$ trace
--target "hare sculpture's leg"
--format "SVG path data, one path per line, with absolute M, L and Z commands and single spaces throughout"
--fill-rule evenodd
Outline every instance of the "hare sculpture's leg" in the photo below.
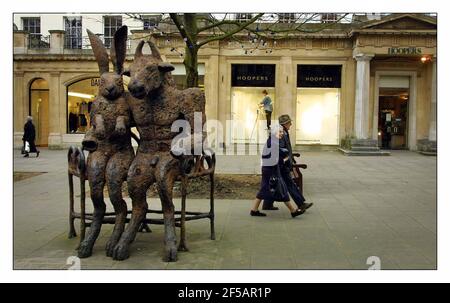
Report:
M 83 258 L 89 257 L 92 253 L 93 246 L 100 232 L 106 208 L 106 206 L 104 202 L 103 191 L 105 183 L 105 171 L 108 157 L 104 152 L 97 150 L 89 155 L 87 163 L 88 178 L 90 187 L 92 201 L 94 206 L 93 219 L 86 237 L 80 245 L 78 252 L 78 257 Z
M 146 194 L 147 190 L 154 182 L 154 168 L 149 165 L 153 157 L 151 153 L 138 153 L 132 163 L 128 171 L 127 182 L 129 194 L 132 200 L 132 213 L 130 221 L 127 226 L 116 246 L 114 247 L 112 257 L 116 260 L 126 260 L 129 256 L 129 250 L 131 242 L 135 239 L 137 232 L 142 221 L 145 217 L 148 207 L 146 199 Z
M 168 154 L 163 156 L 158 164 L 156 174 L 156 180 L 158 192 L 161 201 L 163 213 L 165 233 L 165 250 L 163 259 L 167 262 L 173 262 L 177 260 L 177 242 L 175 228 L 175 217 L 174 215 L 175 211 L 172 199 L 173 186 L 176 179 L 180 172 L 178 161 L 174 159 L 171 155 Z
M 130 166 L 134 156 L 133 149 L 128 149 L 128 150 L 117 152 L 108 162 L 106 169 L 106 180 L 109 196 L 115 212 L 115 225 L 111 236 L 106 245 L 106 252 L 107 256 L 112 257 L 114 248 L 119 240 L 124 230 L 127 214 L 127 205 L 122 196 L 122 186 L 124 181 L 126 181 L 128 169 Z

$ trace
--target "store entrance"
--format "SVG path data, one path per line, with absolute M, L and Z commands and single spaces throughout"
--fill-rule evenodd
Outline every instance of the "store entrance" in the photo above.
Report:
M 407 149 L 408 144 L 407 140 L 408 136 L 408 123 L 407 118 L 408 114 L 409 88 L 380 88 L 379 95 L 378 131 L 378 139 L 379 147 L 383 149 Z

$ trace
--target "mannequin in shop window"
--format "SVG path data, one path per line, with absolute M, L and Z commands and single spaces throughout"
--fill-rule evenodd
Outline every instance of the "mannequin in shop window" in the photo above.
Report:
M 81 131 L 85 131 L 87 129 L 88 125 L 88 120 L 87 116 L 89 111 L 88 110 L 88 103 L 85 101 L 84 101 L 79 104 L 79 115 L 78 113 L 79 120 L 79 126 Z
M 267 129 L 270 129 L 271 123 L 271 117 L 273 109 L 272 101 L 268 94 L 267 90 L 263 89 L 262 93 L 264 96 L 263 100 L 260 102 L 259 107 L 262 108 L 263 108 L 267 122 Z
M 69 132 L 71 133 L 75 133 L 77 131 L 78 125 L 78 118 L 77 114 L 75 114 L 72 110 L 69 114 Z

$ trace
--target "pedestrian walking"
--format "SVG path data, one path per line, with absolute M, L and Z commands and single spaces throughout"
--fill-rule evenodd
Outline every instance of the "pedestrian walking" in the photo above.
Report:
M 29 157 L 29 153 L 36 153 L 36 157 L 39 157 L 40 152 L 36 147 L 35 143 L 36 133 L 35 128 L 32 122 L 32 117 L 28 115 L 27 120 L 27 121 L 24 126 L 24 134 L 22 139 L 23 141 L 23 145 L 24 157 Z
M 282 127 L 277 126 L 272 129 L 271 134 L 267 141 L 263 151 L 262 160 L 262 176 L 260 189 L 256 196 L 256 198 L 250 213 L 251 216 L 266 216 L 266 214 L 259 211 L 259 207 L 262 200 L 269 199 L 272 201 L 276 201 L 283 202 L 289 210 L 292 217 L 300 216 L 305 210 L 295 207 L 291 201 L 290 201 L 286 185 L 281 175 L 281 168 L 288 159 L 288 151 L 285 149 L 280 147 L 279 143 L 284 133 Z
M 282 135 L 279 144 L 280 148 L 288 150 L 288 160 L 285 161 L 284 165 L 280 168 L 282 177 L 287 187 L 289 193 L 296 204 L 300 209 L 305 210 L 311 207 L 314 204 L 305 202 L 305 199 L 297 185 L 294 182 L 291 175 L 295 161 L 292 154 L 292 148 L 289 135 L 289 130 L 292 125 L 292 121 L 289 116 L 286 114 L 279 117 L 279 123 L 282 127 L 283 137 Z M 269 199 L 264 199 L 263 210 L 277 210 L 278 208 L 273 206 L 273 201 Z

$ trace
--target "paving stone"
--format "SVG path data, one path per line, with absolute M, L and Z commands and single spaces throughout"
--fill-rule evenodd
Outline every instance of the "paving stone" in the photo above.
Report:
M 381 269 L 435 269 L 437 264 L 436 249 L 436 158 L 405 151 L 392 151 L 391 157 L 357 157 L 349 158 L 334 152 L 302 152 L 302 162 L 308 164 L 308 169 L 304 170 L 304 196 L 315 205 L 302 216 L 292 219 L 286 207 L 278 202 L 279 211 L 266 211 L 267 218 L 251 217 L 249 213 L 253 200 L 216 200 L 216 241 L 210 240 L 210 225 L 208 219 L 187 222 L 187 241 L 189 252 L 179 253 L 177 263 L 163 262 L 164 228 L 160 225 L 151 225 L 152 233 L 139 233 L 131 248 L 131 257 L 124 261 L 115 261 L 105 255 L 104 247 L 112 231 L 112 225 L 104 225 L 91 257 L 81 260 L 81 269 L 299 269 L 368 269 L 367 257 L 378 256 L 381 261 Z M 68 197 L 66 151 L 51 151 L 43 149 L 38 159 L 23 159 L 18 151 L 14 151 L 14 171 L 47 172 L 47 173 L 14 183 L 14 269 L 68 269 L 67 258 L 75 256 L 79 238 L 67 239 L 68 227 Z M 260 156 L 219 156 L 217 173 L 259 173 Z M 188 199 L 188 210 L 208 211 L 210 202 L 206 199 Z M 147 200 L 152 209 L 161 209 L 159 199 L 152 198 Z M 174 199 L 176 209 L 180 208 L 180 199 Z M 87 198 L 87 209 L 92 212 L 92 205 Z M 79 195 L 79 184 L 75 181 L 75 192 Z M 106 198 L 108 212 L 112 210 L 112 206 Z M 131 200 L 126 198 L 127 205 L 131 210 Z M 75 227 L 79 230 L 79 220 Z

